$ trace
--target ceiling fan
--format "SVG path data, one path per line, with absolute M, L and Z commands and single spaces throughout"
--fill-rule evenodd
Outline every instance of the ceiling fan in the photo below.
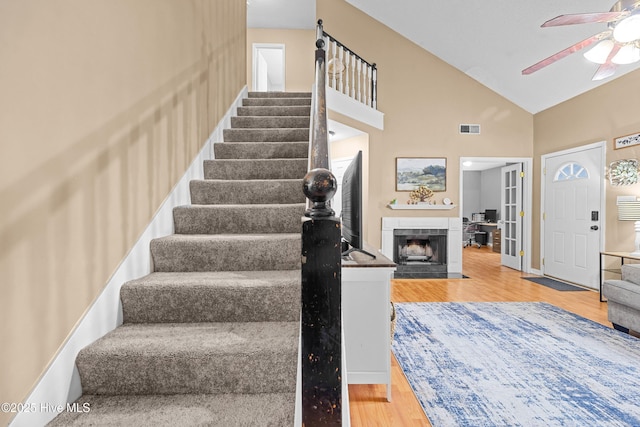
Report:
M 523 70 L 522 74 L 527 75 L 539 70 L 575 52 L 595 44 L 591 49 L 584 53 L 585 58 L 600 65 L 591 80 L 602 80 L 614 74 L 618 65 L 634 63 L 640 60 L 640 0 L 619 0 L 612 7 L 609 12 L 572 14 L 560 15 L 544 23 L 541 27 L 550 27 L 588 23 L 608 23 L 608 29 L 575 44 Z

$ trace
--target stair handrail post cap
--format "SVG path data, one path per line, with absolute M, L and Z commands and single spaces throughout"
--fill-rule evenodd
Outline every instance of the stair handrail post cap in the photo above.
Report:
M 315 46 L 316 44 L 317 49 L 324 50 L 325 42 L 322 38 L 318 38 L 316 41 Z
M 330 170 L 323 168 L 316 168 L 308 171 L 303 180 L 303 191 L 305 195 L 312 203 L 312 207 L 305 212 L 305 216 L 313 218 L 318 217 L 329 217 L 334 215 L 335 213 L 327 204 L 335 194 L 337 190 L 337 180 Z

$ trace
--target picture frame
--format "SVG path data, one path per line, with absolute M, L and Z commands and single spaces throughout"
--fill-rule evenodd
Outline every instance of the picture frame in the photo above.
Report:
M 614 148 L 615 150 L 629 147 L 634 146 L 640 144 L 640 133 L 636 133 L 615 138 L 614 141 Z
M 422 184 L 434 192 L 442 192 L 446 191 L 446 158 L 424 157 L 396 157 L 396 191 L 412 191 L 416 189 Z

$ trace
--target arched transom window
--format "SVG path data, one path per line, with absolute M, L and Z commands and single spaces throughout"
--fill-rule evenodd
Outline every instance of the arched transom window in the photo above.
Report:
M 589 178 L 589 173 L 587 169 L 578 163 L 572 162 L 564 165 L 559 168 L 556 172 L 554 178 L 554 182 Z

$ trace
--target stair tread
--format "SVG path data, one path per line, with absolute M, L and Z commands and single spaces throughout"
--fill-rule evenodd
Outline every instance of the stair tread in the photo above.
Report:
M 264 181 L 274 182 L 281 181 L 283 182 L 302 181 L 302 177 L 300 178 L 288 178 L 266 179 L 254 179 L 238 180 L 216 179 L 195 179 L 190 182 L 198 182 L 211 183 L 215 182 L 226 183 L 236 181 L 247 184 L 253 183 L 254 184 L 259 184 L 264 183 Z
M 258 179 L 214 179 L 194 180 L 190 182 L 191 203 L 202 204 L 264 204 L 266 200 L 276 204 L 305 203 L 305 196 L 303 192 L 303 175 L 298 178 Z
M 244 234 L 173 234 L 153 239 L 152 242 L 173 241 L 197 242 L 200 241 L 218 241 L 222 242 L 231 240 L 236 241 L 250 241 L 252 242 L 268 240 L 301 240 L 301 233 L 266 233 Z
M 85 403 L 90 404 L 90 411 L 85 413 L 75 412 L 64 412 L 48 425 L 54 427 L 66 427 L 96 425 L 112 425 L 127 426 L 142 425 L 168 427 L 192 425 L 225 426 L 233 427 L 246 426 L 274 426 L 293 425 L 295 393 L 264 393 L 262 394 L 243 394 L 139 395 L 112 396 L 90 395 L 83 396 L 76 402 L 81 409 Z
M 214 323 L 155 323 L 125 324 L 116 329 L 82 350 L 79 357 L 86 358 L 91 356 L 122 360 L 126 358 L 134 358 L 139 364 L 139 358 L 161 358 L 181 356 L 191 358 L 200 356 L 211 357 L 225 354 L 229 355 L 273 353 L 286 353 L 297 350 L 297 336 L 299 329 L 299 322 L 218 322 Z
M 290 92 L 276 91 L 249 91 L 247 96 L 251 98 L 256 97 L 306 97 L 311 98 L 312 94 L 311 92 L 304 92 L 294 91 Z
M 305 158 L 308 156 L 309 140 L 305 141 L 283 142 L 220 142 L 214 144 L 215 159 L 253 159 L 276 158 Z
M 194 322 L 224 322 L 299 321 L 301 274 L 299 270 L 187 273 L 152 273 L 144 277 L 124 284 L 121 290 L 124 323 L 171 323 Z
M 301 220 L 307 206 L 303 203 L 289 203 L 287 204 L 210 204 L 186 205 L 177 207 L 173 209 L 174 221 L 175 234 L 272 234 L 301 232 Z
M 253 204 L 249 205 L 243 204 L 228 204 L 220 205 L 200 204 L 182 205 L 175 208 L 178 209 L 207 209 L 212 210 L 221 209 L 225 210 L 232 209 L 254 209 L 259 210 L 272 208 L 277 207 L 285 208 L 286 207 L 296 207 L 305 206 L 305 203 L 283 203 L 279 204 Z
M 302 178 L 307 173 L 308 165 L 308 160 L 304 158 L 294 158 L 288 159 L 222 159 L 204 160 L 204 179 L 223 179 L 236 180 L 259 179 L 289 179 Z
M 159 286 L 187 286 L 191 285 L 198 286 L 235 287 L 255 287 L 270 286 L 274 284 L 284 284 L 300 282 L 300 270 L 275 270 L 273 271 L 227 271 L 205 272 L 154 272 L 140 278 L 127 282 L 124 286 L 154 287 Z

